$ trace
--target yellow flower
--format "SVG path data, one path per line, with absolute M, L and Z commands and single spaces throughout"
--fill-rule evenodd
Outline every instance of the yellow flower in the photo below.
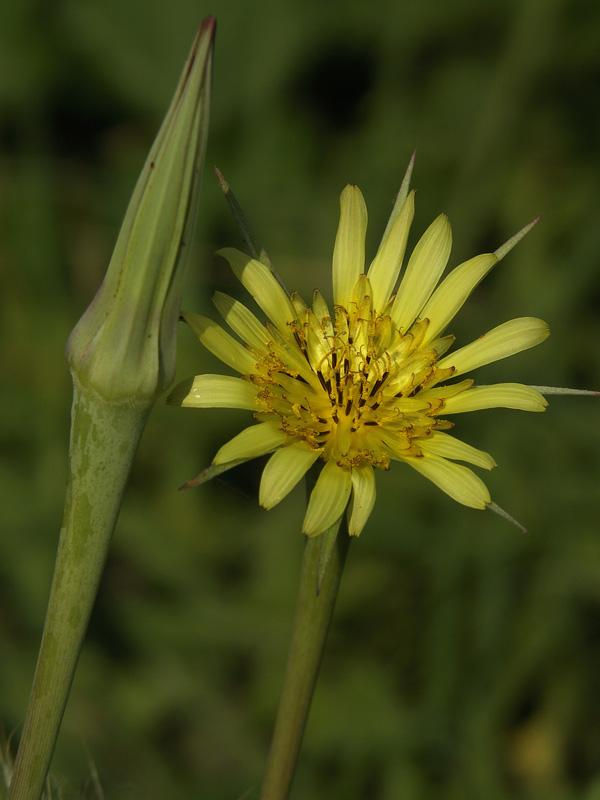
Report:
M 477 368 L 539 344 L 549 335 L 546 323 L 533 317 L 518 318 L 498 326 L 468 345 L 448 354 L 455 337 L 442 333 L 477 284 L 530 228 L 524 229 L 494 254 L 479 255 L 459 265 L 439 283 L 451 250 L 451 229 L 445 214 L 438 217 L 426 230 L 411 255 L 396 292 L 414 209 L 414 192 L 408 193 L 409 170 L 376 256 L 366 270 L 364 246 L 368 214 L 359 188 L 348 185 L 341 195 L 341 214 L 333 254 L 333 306 L 316 289 L 310 307 L 296 294 L 288 295 L 268 266 L 232 248 L 218 251 L 267 317 L 264 325 L 244 304 L 218 291 L 213 299 L 218 311 L 243 345 L 212 320 L 192 313 L 183 315 L 204 346 L 237 372 L 240 376 L 200 375 L 175 389 L 169 401 L 182 406 L 242 408 L 253 412 L 256 422 L 221 447 L 213 461 L 214 466 L 271 453 L 261 478 L 259 497 L 261 505 L 271 509 L 285 497 L 319 458 L 324 464 L 308 503 L 302 531 L 309 536 L 320 534 L 337 522 L 348 507 L 349 534 L 359 535 L 375 504 L 375 468 L 387 470 L 393 460 L 412 466 L 458 502 L 476 508 L 496 507 L 480 477 L 457 460 L 489 470 L 496 465 L 492 457 L 446 433 L 455 425 L 446 418 L 468 411 L 499 407 L 542 412 L 548 403 L 536 389 L 516 382 L 474 387 L 472 378 L 456 379 Z

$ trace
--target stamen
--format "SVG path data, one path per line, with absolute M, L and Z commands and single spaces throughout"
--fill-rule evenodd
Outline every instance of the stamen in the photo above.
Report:
M 376 380 L 371 389 L 369 393 L 369 396 L 374 396 L 377 392 L 384 382 L 388 374 L 389 373 L 384 373 L 383 377 Z

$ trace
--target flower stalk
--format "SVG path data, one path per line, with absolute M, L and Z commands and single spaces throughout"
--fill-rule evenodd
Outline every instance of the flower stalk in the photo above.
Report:
M 89 394 L 75 383 L 71 427 L 70 470 L 63 521 L 43 635 L 23 733 L 10 787 L 9 800 L 36 800 L 40 797 L 55 746 L 83 641 L 95 599 L 132 461 L 150 409 L 147 404 L 134 405 L 129 409 L 117 407 Z
M 39 800 L 42 793 L 130 470 L 152 404 L 171 385 L 175 372 L 175 339 L 187 249 L 195 220 L 199 188 L 207 136 L 215 20 L 208 17 L 198 32 L 171 104 L 134 191 L 105 278 L 94 300 L 71 334 L 67 350 L 74 385 L 67 488 L 63 522 L 45 624 L 21 740 L 7 800 Z
M 303 735 L 333 613 L 350 540 L 344 515 L 340 529 L 336 536 L 337 524 L 332 530 L 319 537 L 307 537 L 304 554 L 296 613 L 286 669 L 260 800 L 287 800 L 290 791 Z M 329 553 L 324 552 L 330 535 L 336 537 Z M 323 563 L 325 556 L 327 561 L 325 570 Z

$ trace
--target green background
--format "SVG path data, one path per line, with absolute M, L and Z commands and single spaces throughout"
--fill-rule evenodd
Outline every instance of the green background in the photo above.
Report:
M 452 327 L 461 345 L 509 318 L 530 314 L 548 320 L 553 335 L 540 347 L 479 371 L 478 382 L 512 381 L 600 389 L 600 229 L 598 215 L 600 172 L 600 6 L 592 0 L 444 0 L 393 2 L 258 0 L 254 2 L 126 0 L 6 1 L 0 9 L 0 436 L 0 720 L 7 736 L 18 736 L 32 677 L 60 526 L 66 467 L 71 386 L 63 345 L 102 279 L 128 199 L 202 17 L 211 12 L 218 20 L 212 120 L 198 226 L 184 308 L 208 313 L 215 288 L 242 295 L 213 252 L 221 246 L 242 246 L 211 170 L 216 163 L 227 177 L 287 286 L 308 296 L 317 285 L 330 297 L 330 264 L 341 190 L 348 181 L 360 185 L 370 212 L 367 259 L 373 256 L 411 152 L 419 148 L 413 183 L 418 191 L 412 244 L 440 211 L 449 213 L 455 237 L 451 265 L 497 247 L 540 212 L 544 219 L 477 290 Z M 462 508 L 406 466 L 378 475 L 378 505 L 360 539 L 352 545 L 293 792 L 295 800 L 600 799 L 600 437 L 598 400 L 559 397 L 540 415 L 498 410 L 460 417 L 457 434 L 494 455 L 500 467 L 485 478 L 494 499 L 530 529 L 526 537 L 494 515 Z M 259 461 L 188 493 L 175 489 L 209 463 L 217 448 L 249 421 L 245 412 L 179 410 L 157 403 L 137 457 L 54 760 L 55 797 L 100 796 L 90 776 L 96 771 L 106 800 L 257 798 L 287 649 L 303 544 L 300 530 L 304 500 L 301 487 L 269 513 L 258 507 Z M 183 327 L 180 334 L 178 379 L 220 368 Z

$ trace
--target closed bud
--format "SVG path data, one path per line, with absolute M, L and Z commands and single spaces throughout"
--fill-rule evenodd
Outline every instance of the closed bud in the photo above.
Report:
M 66 349 L 74 379 L 83 389 L 91 389 L 110 402 L 135 401 L 149 404 L 173 382 L 176 364 L 176 330 L 187 251 L 194 224 L 208 129 L 213 45 L 215 20 L 209 17 L 203 23 L 193 45 L 168 112 L 146 161 L 130 202 L 106 275 L 94 299 L 72 332 Z

